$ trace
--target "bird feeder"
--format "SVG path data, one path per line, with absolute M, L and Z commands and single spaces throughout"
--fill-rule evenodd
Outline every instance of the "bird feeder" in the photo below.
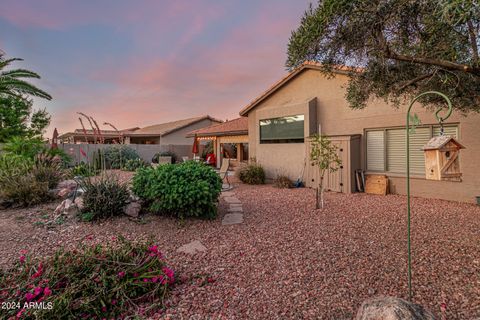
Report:
M 446 180 L 457 181 L 461 180 L 462 173 L 460 172 L 459 157 L 460 150 L 465 148 L 457 140 L 450 136 L 439 135 L 433 138 L 422 148 L 424 150 L 426 179 L 431 180 Z

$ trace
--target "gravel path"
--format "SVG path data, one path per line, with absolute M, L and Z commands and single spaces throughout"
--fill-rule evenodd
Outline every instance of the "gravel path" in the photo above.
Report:
M 40 224 L 56 205 L 51 204 L 33 209 L 0 211 L 0 263 L 6 265 L 18 256 L 19 251 L 26 248 L 37 254 L 49 254 L 58 246 L 74 246 L 81 242 L 106 242 L 120 234 L 133 238 L 155 237 L 171 265 L 177 271 L 180 281 L 166 302 L 168 308 L 156 318 L 185 319 L 195 315 L 192 319 L 351 319 L 364 299 L 381 294 L 406 298 L 407 290 L 406 273 L 405 196 L 376 196 L 361 194 L 350 195 L 327 193 L 325 210 L 314 210 L 314 191 L 307 189 L 276 189 L 271 186 L 239 186 L 235 187 L 235 196 L 243 203 L 244 223 L 227 226 L 221 226 L 222 217 L 229 209 L 222 199 L 219 217 L 214 221 L 189 220 L 182 224 L 169 218 L 147 215 L 139 222 L 123 217 L 96 224 L 68 221 L 50 226 Z M 414 300 L 440 316 L 441 303 L 446 303 L 448 319 L 474 319 L 480 316 L 480 207 L 468 204 L 414 198 L 413 203 L 412 231 Z M 197 240 L 207 247 L 205 251 L 192 254 L 175 252 L 179 247 Z

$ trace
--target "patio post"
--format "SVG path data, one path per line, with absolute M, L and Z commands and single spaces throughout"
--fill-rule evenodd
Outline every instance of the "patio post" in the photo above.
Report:
M 435 94 L 441 96 L 447 103 L 448 107 L 448 111 L 444 117 L 440 117 L 439 114 L 442 108 L 438 108 L 435 114 L 437 121 L 441 124 L 447 119 L 449 118 L 452 113 L 452 106 L 451 102 L 447 96 L 442 93 L 435 91 L 427 91 L 416 96 L 411 102 L 408 109 L 406 119 L 406 150 L 407 164 L 406 168 L 407 178 L 407 186 L 406 184 L 407 192 L 407 234 L 408 256 L 408 280 L 409 300 L 412 301 L 412 286 L 411 281 L 412 281 L 411 258 L 411 216 L 410 181 L 410 119 L 411 115 L 410 112 L 415 102 L 422 97 L 429 94 Z

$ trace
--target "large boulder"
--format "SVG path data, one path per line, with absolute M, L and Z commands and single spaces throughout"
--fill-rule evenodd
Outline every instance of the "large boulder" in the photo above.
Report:
M 131 202 L 126 206 L 124 210 L 125 214 L 131 217 L 135 217 L 134 218 L 138 217 L 141 210 L 141 203 L 137 202 Z
M 77 186 L 77 182 L 74 180 L 64 180 L 59 183 L 57 187 L 59 189 L 66 189 L 75 190 Z
M 381 296 L 368 299 L 363 302 L 358 311 L 355 320 L 435 320 L 433 314 L 426 310 L 421 306 L 404 300 L 399 298 Z

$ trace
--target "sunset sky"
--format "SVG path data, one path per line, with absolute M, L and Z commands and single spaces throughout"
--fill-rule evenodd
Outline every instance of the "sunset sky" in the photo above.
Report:
M 53 101 L 35 100 L 35 108 L 47 108 L 53 119 L 47 135 L 56 127 L 62 133 L 79 127 L 76 112 L 81 111 L 93 116 L 100 122 L 108 121 L 120 128 L 142 126 L 206 114 L 222 119 L 238 117 L 239 110 L 287 72 L 284 66 L 289 35 L 297 26 L 310 0 L 240 0 L 236 1 L 208 0 L 152 0 L 132 1 L 106 0 L 102 1 L 22 0 L 1 0 L 0 21 L 0 48 L 9 56 L 26 59 L 14 65 L 37 72 L 43 77 L 36 84 L 53 96 Z

